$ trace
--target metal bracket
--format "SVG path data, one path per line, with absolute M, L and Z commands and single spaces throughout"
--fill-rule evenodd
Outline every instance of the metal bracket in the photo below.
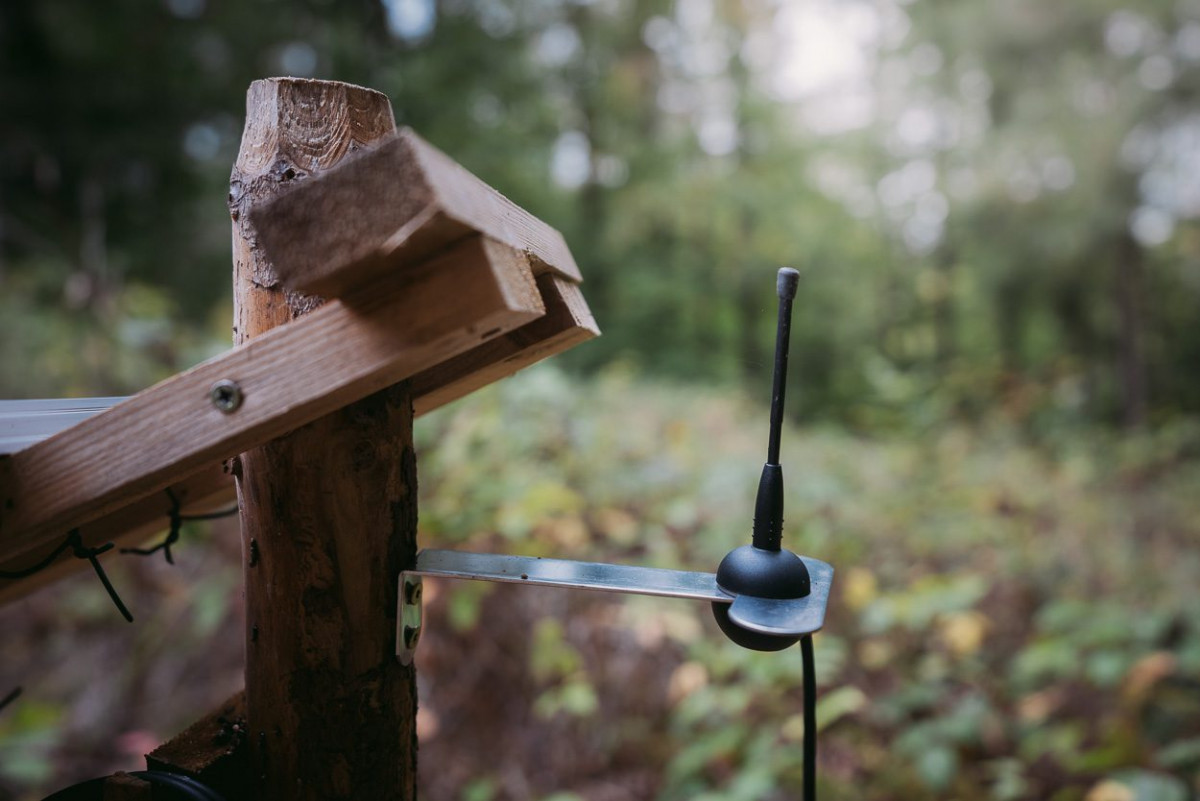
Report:
M 407 571 L 400 574 L 400 595 L 398 607 L 397 624 L 396 654 L 402 664 L 406 666 L 411 665 L 414 654 L 422 632 L 423 624 L 422 602 L 423 586 L 421 575 L 415 572 Z
M 422 628 L 421 599 L 421 576 L 526 584 L 685 599 L 731 604 L 729 618 L 744 628 L 764 634 L 779 636 L 796 636 L 814 633 L 822 627 L 831 587 L 833 567 L 818 560 L 801 557 L 810 572 L 811 592 L 807 597 L 793 599 L 765 599 L 727 593 L 717 585 L 715 574 L 535 557 L 427 549 L 418 553 L 414 568 L 401 573 L 398 609 L 396 654 L 402 664 L 411 665 Z

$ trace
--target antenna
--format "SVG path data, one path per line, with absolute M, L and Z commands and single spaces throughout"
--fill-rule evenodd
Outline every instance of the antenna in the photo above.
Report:
M 790 268 L 783 268 L 778 271 L 776 286 L 779 301 L 767 459 L 761 475 L 756 502 L 752 542 L 755 547 L 770 551 L 779 551 L 781 546 L 783 515 L 783 480 L 779 453 L 786 388 L 787 366 L 792 308 L 799 281 L 799 272 Z
M 792 309 L 799 282 L 799 272 L 791 268 L 782 268 L 778 271 L 776 284 L 779 301 L 775 354 L 769 440 L 767 462 L 778 465 L 782 419 L 784 407 Z
M 802 558 L 781 546 L 784 507 L 783 476 L 779 453 L 786 386 L 787 365 L 792 307 L 799 283 L 799 273 L 790 267 L 778 270 L 776 286 L 779 303 L 767 459 L 761 474 L 756 499 L 751 544 L 734 549 L 723 559 L 716 573 L 717 583 L 720 588 L 733 594 L 772 599 L 793 599 L 807 597 L 811 591 L 811 578 Z M 727 605 L 713 604 L 714 615 L 723 632 L 737 644 L 756 650 L 781 650 L 796 642 L 798 638 L 770 636 L 743 628 L 730 619 Z

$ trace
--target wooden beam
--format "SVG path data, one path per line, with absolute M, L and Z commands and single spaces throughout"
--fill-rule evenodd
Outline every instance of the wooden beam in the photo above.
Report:
M 169 495 L 164 491 L 138 499 L 110 514 L 80 527 L 81 540 L 86 547 L 97 547 L 112 541 L 119 547 L 137 546 L 166 531 L 172 504 Z M 236 503 L 236 494 L 228 463 L 209 463 L 182 481 L 171 485 L 170 489 L 179 501 L 184 514 L 199 514 L 225 509 Z M 65 552 L 60 559 L 41 571 L 25 578 L 13 581 L 0 581 L 0 605 L 13 601 L 80 570 L 91 570 L 88 563 Z M 37 559 L 23 554 L 15 557 L 9 556 L 0 562 L 0 571 L 19 571 Z
M 419 268 L 373 284 L 357 295 L 329 303 L 305 317 L 161 383 L 104 412 L 0 462 L 0 560 L 46 552 L 71 529 L 85 525 L 183 479 L 200 468 L 275 437 L 442 362 L 544 314 L 544 307 L 524 255 L 510 248 L 476 236 Z M 223 415 L 210 400 L 210 389 L 220 380 L 236 381 L 244 399 L 235 412 Z
M 599 330 L 578 286 L 552 274 L 544 274 L 538 278 L 538 286 L 547 310 L 546 315 L 520 328 L 496 338 L 454 358 L 419 373 L 413 380 L 416 413 L 420 414 L 442 406 L 514 373 L 525 367 L 568 349 L 599 335 Z
M 560 233 L 504 197 L 407 128 L 401 134 L 315 178 L 308 179 L 303 187 L 273 200 L 251 214 L 261 248 L 273 261 L 283 284 L 294 291 L 339 298 L 357 286 L 414 263 L 477 231 L 530 255 L 536 272 L 551 272 L 574 283 L 582 280 L 576 263 Z M 337 226 L 329 226 L 327 220 L 337 219 Z
M 500 335 L 452 359 L 417 373 L 412 379 L 415 412 L 419 416 L 598 335 L 599 330 L 578 287 L 556 276 L 544 275 L 536 279 L 547 314 L 507 334 Z M 135 546 L 165 531 L 171 504 L 166 492 L 149 495 L 81 527 L 83 544 L 93 548 L 111 541 L 120 546 Z M 197 514 L 225 508 L 237 501 L 234 485 L 227 463 L 211 464 L 170 487 L 186 514 Z M 18 581 L 0 581 L 0 605 L 18 599 L 79 570 L 88 569 L 87 563 L 65 554 L 58 561 L 37 574 Z M 26 566 L 32 559 L 24 555 L 0 560 L 0 570 L 14 571 Z
M 147 769 L 186 775 L 219 792 L 231 801 L 252 797 L 247 791 L 253 784 L 249 768 L 248 747 L 250 738 L 247 730 L 244 691 L 240 691 L 215 710 L 145 756 Z

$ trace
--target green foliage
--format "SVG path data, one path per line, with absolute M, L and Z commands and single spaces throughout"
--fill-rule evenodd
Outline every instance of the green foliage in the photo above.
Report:
M 1199 233 L 1194 161 L 1200 8 L 1186 1 L 825 3 L 817 21 L 857 24 L 869 117 L 830 134 L 827 98 L 779 90 L 793 52 L 787 14 L 814 4 L 735 0 L 402 3 L 431 13 L 426 27 L 389 31 L 385 2 L 226 3 L 47 0 L 0 6 L 0 395 L 16 397 L 131 393 L 225 348 L 230 315 L 226 176 L 236 150 L 246 84 L 281 72 L 354 81 L 385 91 L 405 123 L 564 233 L 587 278 L 585 291 L 606 336 L 420 423 L 422 540 L 432 544 L 707 570 L 744 537 L 762 443 L 762 409 L 737 387 L 763 387 L 770 365 L 774 267 L 799 266 L 789 412 L 806 426 L 787 435 L 788 541 L 838 567 L 829 626 L 817 639 L 825 798 L 1170 800 L 1200 791 L 1196 522 L 1200 517 Z M 436 722 L 422 744 L 432 796 L 482 801 L 516 798 L 774 799 L 795 796 L 800 782 L 800 677 L 795 656 L 745 653 L 722 641 L 703 607 L 657 601 L 513 600 L 502 589 L 462 582 L 431 600 L 425 659 L 455 653 L 421 702 Z M 219 700 L 192 688 L 236 681 L 240 650 L 236 557 L 210 541 L 193 587 L 139 565 L 126 575 L 163 605 L 149 626 L 108 642 L 108 602 L 84 581 L 37 599 L 34 614 L 6 618 L 6 671 L 34 674 L 39 696 L 0 714 L 0 779 L 29 795 L 129 757 L 118 739 L 97 743 L 82 709 L 117 720 L 129 737 L 164 737 Z M 82 639 L 118 679 L 104 694 L 74 672 Z M 167 687 L 181 709 L 163 710 Z M 1143 427 L 1117 434 L 1115 420 Z
M 823 798 L 868 799 L 1172 798 L 1200 766 L 1199 608 L 1194 596 L 1200 473 L 1191 427 L 1177 427 L 1172 435 L 1117 435 L 1100 428 L 1032 446 L 1002 417 L 981 428 L 944 425 L 935 435 L 864 438 L 826 427 L 791 428 L 784 436 L 789 545 L 832 562 L 837 570 L 827 629 L 816 637 Z M 746 652 L 724 641 L 703 604 L 430 580 L 420 665 L 428 685 L 423 691 L 422 780 L 430 797 L 499 800 L 618 787 L 628 798 L 794 798 L 801 781 L 802 708 L 798 654 Z M 554 366 L 540 366 L 418 421 L 422 541 L 426 544 L 706 570 L 747 537 L 764 432 L 764 408 L 737 395 L 635 379 L 621 366 L 590 380 L 573 380 Z M 87 739 L 97 723 L 75 723 L 63 710 L 96 696 L 123 698 L 125 737 L 164 738 L 229 692 L 165 714 L 161 686 L 197 692 L 221 675 L 237 683 L 242 652 L 237 538 L 204 540 L 191 525 L 176 553 L 180 566 L 112 558 L 109 570 L 139 613 L 139 626 L 114 631 L 111 605 L 87 577 L 39 598 L 38 614 L 4 612 L 13 655 L 0 686 L 26 683 L 26 697 L 0 716 L 1 782 L 45 791 L 97 772 L 70 756 L 104 747 Z M 95 680 L 89 667 L 114 654 L 122 661 Z
M 1200 293 L 1196 198 L 1178 176 L 1189 173 L 1199 61 L 1194 43 L 1200 12 L 1187 3 L 912 3 L 796 10 L 761 0 L 719 0 L 508 3 L 491 0 L 303 3 L 282 15 L 271 3 L 120 3 L 116 10 L 77 0 L 6 5 L 0 13 L 0 64 L 9 111 L 0 127 L 0 280 L 6 298 L 0 395 L 125 392 L 193 363 L 227 336 L 228 225 L 222 202 L 248 81 L 276 72 L 363 82 L 388 93 L 398 116 L 514 199 L 563 229 L 588 278 L 588 297 L 607 336 L 564 360 L 590 372 L 619 360 L 649 374 L 709 382 L 763 381 L 770 364 L 771 269 L 785 263 L 804 270 L 795 328 L 793 390 L 800 414 L 873 430 L 933 425 L 949 416 L 978 420 L 999 407 L 1036 434 L 1080 421 L 1162 422 L 1200 409 L 1200 384 L 1189 369 L 1200 349 L 1192 316 Z M 794 100 L 780 86 L 808 51 L 787 42 L 797 10 L 809 24 L 833 25 L 868 91 L 871 113 L 832 135 L 822 110 L 840 86 Z M 107 341 L 119 333 L 149 287 L 167 302 L 119 348 Z M 147 31 L 133 47 L 125 46 L 129 30 Z
M 8 720 L 0 720 L 0 776 L 11 781 L 31 785 L 36 785 L 50 781 L 54 772 L 53 750 L 58 743 L 59 727 L 63 716 L 61 708 L 48 704 L 24 701 L 7 714 Z
M 1192 588 L 1200 565 L 1187 548 L 1200 515 L 1200 472 L 1194 456 L 1181 456 L 1178 437 L 1120 437 L 1099 431 L 1033 447 L 1002 420 L 980 430 L 949 426 L 932 438 L 864 439 L 812 427 L 785 434 L 783 461 L 788 467 L 788 542 L 837 566 L 830 622 L 816 641 L 825 794 L 832 798 L 1081 798 L 1107 780 L 1128 788 L 1134 798 L 1174 792 L 1196 764 L 1200 693 L 1191 679 L 1200 650 Z M 588 382 L 569 382 L 555 369 L 542 366 L 436 414 L 419 425 L 425 525 L 447 532 L 446 516 L 491 519 L 457 546 L 705 569 L 745 537 L 763 426 L 762 409 L 735 396 L 631 381 L 621 368 Z M 538 718 L 587 720 L 572 736 L 586 743 L 629 722 L 613 719 L 610 704 L 633 688 L 608 676 L 636 653 L 650 664 L 677 652 L 657 708 L 665 729 L 619 728 L 641 753 L 662 753 L 660 799 L 793 797 L 800 783 L 800 679 L 797 656 L 739 650 L 720 638 L 704 606 L 631 599 L 618 619 L 636 642 L 596 649 L 578 621 L 610 620 L 603 600 L 573 599 L 570 610 L 536 606 L 522 622 L 531 632 L 524 671 L 536 681 L 530 707 Z M 515 515 L 528 521 L 516 538 L 503 524 Z M 505 499 L 492 495 L 491 475 L 509 488 Z M 496 637 L 494 614 L 474 636 Z M 470 587 L 449 588 L 449 609 Z

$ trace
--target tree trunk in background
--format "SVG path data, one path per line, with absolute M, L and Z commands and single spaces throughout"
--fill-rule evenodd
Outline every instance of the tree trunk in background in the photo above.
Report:
M 935 263 L 939 281 L 933 303 L 933 312 L 935 336 L 935 359 L 939 374 L 945 376 L 957 352 L 956 312 L 954 287 L 957 253 L 951 245 L 943 245 L 939 250 Z
M 358 799 L 376 801 L 416 798 L 415 671 L 400 665 L 394 655 L 398 573 L 415 562 L 416 472 L 412 440 L 412 398 L 406 383 L 365 399 L 242 456 L 235 472 L 242 518 L 246 611 L 246 710 L 254 788 L 248 796 L 266 801 Z M 248 213 L 252 207 L 299 184 L 304 177 L 336 165 L 351 151 L 380 141 L 395 130 L 390 103 L 383 94 L 345 84 L 295 79 L 255 81 L 248 94 L 246 128 L 231 179 L 230 208 L 234 223 L 236 342 L 241 343 L 320 305 L 321 300 L 284 291 L 256 244 Z
M 1137 427 L 1145 423 L 1148 401 L 1148 383 L 1144 349 L 1144 252 L 1126 228 L 1121 235 L 1116 249 L 1115 278 L 1114 289 L 1119 321 L 1119 334 L 1117 358 L 1117 376 L 1121 402 L 1123 423 L 1129 427 Z

